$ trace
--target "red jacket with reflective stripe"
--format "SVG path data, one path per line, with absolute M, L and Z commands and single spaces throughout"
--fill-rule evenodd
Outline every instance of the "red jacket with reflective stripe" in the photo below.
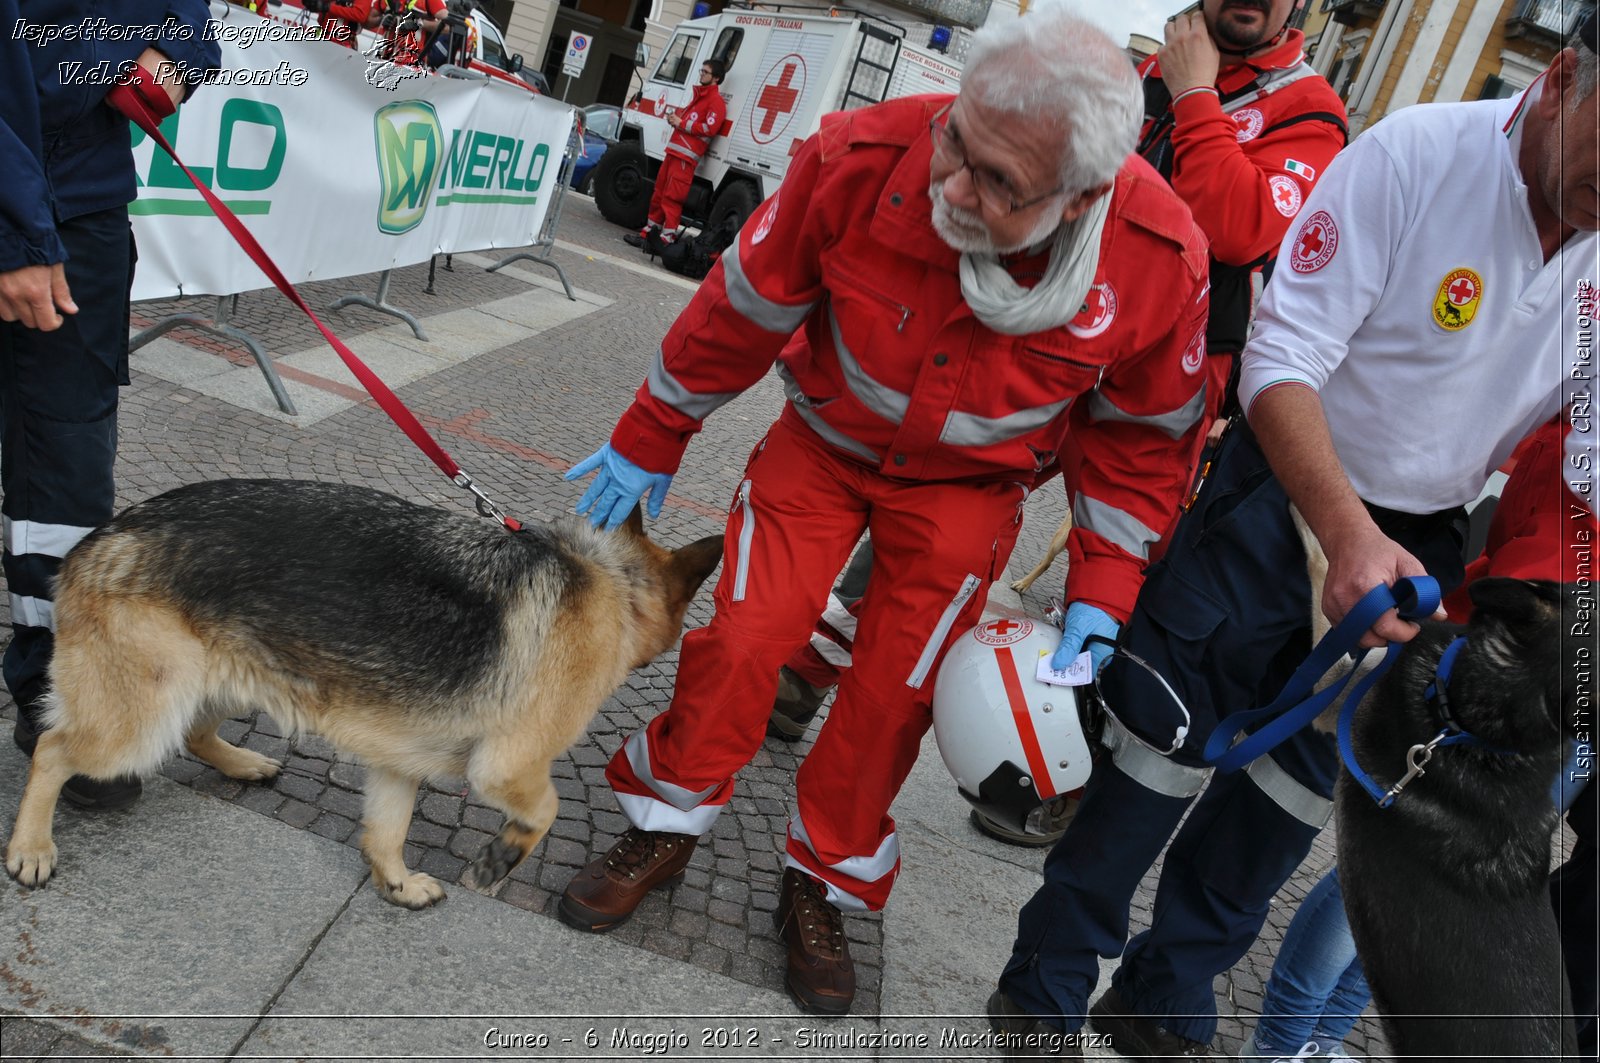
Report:
M 1149 545 L 1168 524 L 1189 481 L 1202 408 L 1207 254 L 1203 237 L 1182 203 L 1145 163 L 1132 157 L 1116 180 L 1095 279 L 1086 304 L 1071 323 L 1046 332 L 1020 336 L 1000 335 L 978 322 L 961 296 L 957 253 L 940 239 L 931 223 L 929 120 L 950 97 L 912 97 L 829 117 L 797 154 L 779 191 L 751 217 L 668 333 L 657 361 L 610 438 L 616 450 L 650 471 L 675 472 L 687 442 L 709 412 L 761 379 L 777 359 L 790 402 L 783 416 L 805 422 L 822 439 L 886 476 L 913 481 L 1014 480 L 1030 483 L 1055 461 L 1069 431 L 1082 461 L 1067 488 L 1075 494 L 1068 593 L 1125 619 L 1137 594 Z M 1043 255 L 1013 265 L 1019 280 L 1042 272 Z
M 689 103 L 675 112 L 682 122 L 672 133 L 665 150 L 696 161 L 708 149 L 710 141 L 720 131 L 727 114 L 726 102 L 720 94 L 717 83 L 706 85 L 696 85 Z

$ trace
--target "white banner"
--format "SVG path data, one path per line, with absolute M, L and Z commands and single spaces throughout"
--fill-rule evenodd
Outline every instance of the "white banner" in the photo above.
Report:
M 223 84 L 205 84 L 161 127 L 182 160 L 232 208 L 292 282 L 337 278 L 426 261 L 434 253 L 523 246 L 536 240 L 549 206 L 571 127 L 572 111 L 561 103 L 494 81 L 460 80 L 375 63 L 357 52 L 322 41 L 228 40 L 222 39 Z M 134 152 L 140 189 L 131 210 L 140 252 L 132 298 L 139 300 L 198 294 L 230 294 L 269 286 L 167 154 L 134 128 Z M 246 17 L 250 27 L 274 24 Z

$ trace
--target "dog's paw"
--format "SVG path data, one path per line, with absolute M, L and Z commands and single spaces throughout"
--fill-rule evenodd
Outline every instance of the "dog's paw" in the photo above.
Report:
M 1010 588 L 1019 593 L 1026 591 L 1031 585 L 1034 580 L 1025 577 L 1011 582 Z
M 266 782 L 275 779 L 284 765 L 279 760 L 248 750 L 241 749 L 240 753 L 249 755 L 245 757 L 241 757 L 235 772 L 227 772 L 231 777 L 241 781 Z
M 406 875 L 398 882 L 386 882 L 374 879 L 381 896 L 392 904 L 414 910 L 426 908 L 446 898 L 446 891 L 438 880 L 426 874 L 418 872 Z
M 57 860 L 57 848 L 53 842 L 47 843 L 44 847 L 36 849 L 25 849 L 14 841 L 6 850 L 6 869 L 9 875 L 21 885 L 31 888 L 43 886 L 51 876 Z
M 518 865 L 526 854 L 521 848 L 497 836 L 485 844 L 465 870 L 460 880 L 461 884 L 478 892 L 488 893 Z

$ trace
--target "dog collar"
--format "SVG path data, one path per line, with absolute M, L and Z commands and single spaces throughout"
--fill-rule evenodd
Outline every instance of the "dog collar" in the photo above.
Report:
M 1437 748 L 1461 744 L 1479 746 L 1490 752 L 1501 753 L 1505 752 L 1487 744 L 1461 727 L 1451 712 L 1448 685 L 1453 666 L 1467 642 L 1466 636 L 1457 636 L 1446 648 L 1436 666 L 1434 680 L 1424 690 L 1424 696 L 1434 713 L 1440 729 L 1429 741 L 1411 746 L 1407 753 L 1407 771 L 1385 792 L 1355 762 L 1353 755 L 1346 757 L 1347 766 L 1353 776 L 1374 799 L 1380 808 L 1389 808 L 1397 796 L 1416 778 L 1423 775 Z

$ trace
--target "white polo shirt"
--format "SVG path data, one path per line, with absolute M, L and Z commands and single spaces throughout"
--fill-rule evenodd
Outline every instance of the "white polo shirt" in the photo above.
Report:
M 1591 313 L 1599 244 L 1595 233 L 1578 233 L 1545 263 L 1517 160 L 1524 105 L 1539 85 L 1517 100 L 1415 105 L 1384 119 L 1335 158 L 1286 236 L 1242 358 L 1240 394 L 1246 412 L 1261 393 L 1277 384 L 1300 383 L 1318 390 L 1339 458 L 1360 498 L 1377 505 L 1416 514 L 1469 503 L 1523 438 L 1562 409 L 1574 390 L 1593 386 L 1571 378 L 1582 344 L 1592 345 L 1592 321 L 1579 315 L 1586 282 Z M 1593 418 L 1574 419 L 1575 430 L 1587 433 L 1592 456 Z M 1569 453 L 1585 441 L 1568 437 Z

